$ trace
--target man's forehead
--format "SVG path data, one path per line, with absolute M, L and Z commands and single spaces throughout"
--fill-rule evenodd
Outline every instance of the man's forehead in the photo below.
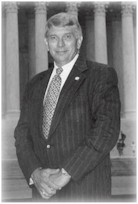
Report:
M 53 34 L 56 33 L 54 34 L 58 33 L 56 34 L 61 33 L 74 33 L 74 26 L 66 26 L 62 27 L 56 26 L 50 26 L 52 27 L 48 30 L 48 34 Z

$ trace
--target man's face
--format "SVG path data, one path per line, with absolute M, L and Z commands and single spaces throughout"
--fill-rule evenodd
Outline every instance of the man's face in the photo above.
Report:
M 48 32 L 47 40 L 46 40 L 49 52 L 55 61 L 58 66 L 62 66 L 68 63 L 73 59 L 81 45 L 82 40 L 81 36 L 78 40 L 76 36 L 75 30 L 74 28 L 70 26 L 62 27 L 58 27 L 52 26 Z

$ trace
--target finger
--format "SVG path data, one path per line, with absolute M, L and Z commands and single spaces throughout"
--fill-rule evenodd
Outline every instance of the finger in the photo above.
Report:
M 40 192 L 40 193 L 42 197 L 42 198 L 47 199 L 48 199 L 52 196 L 48 195 L 45 191 L 44 191 Z
M 38 191 L 38 193 L 39 191 L 41 195 L 42 189 L 41 191 L 42 187 L 42 186 L 37 184 L 36 182 L 35 184 L 34 184 L 36 188 Z
M 56 192 L 56 190 L 47 186 L 45 182 L 44 181 L 42 182 L 36 182 L 35 185 L 37 189 L 43 197 L 50 197 L 50 196 L 55 194 Z
M 56 191 L 52 190 L 47 186 L 47 187 L 42 190 L 41 191 L 40 193 L 43 198 L 48 199 L 52 196 L 56 194 Z
M 52 180 L 51 181 L 49 176 L 49 178 L 43 177 L 43 184 L 44 184 L 55 190 L 57 190 L 61 187 L 57 184 L 55 184 Z
M 58 190 L 60 189 L 60 186 L 56 184 L 49 180 L 46 182 L 47 184 L 51 189 Z
M 52 195 L 56 194 L 56 190 L 46 185 L 44 187 L 44 191 L 49 195 L 51 196 Z
M 55 189 L 50 187 L 51 186 L 47 186 L 49 185 L 44 183 L 42 185 L 41 191 L 44 192 L 49 196 L 53 195 L 57 192 L 56 191 Z
M 55 174 L 59 173 L 60 169 L 46 169 L 46 173 L 51 174 L 49 175 L 54 174 Z
M 44 188 L 40 191 L 41 195 L 50 196 L 50 195 L 45 188 Z

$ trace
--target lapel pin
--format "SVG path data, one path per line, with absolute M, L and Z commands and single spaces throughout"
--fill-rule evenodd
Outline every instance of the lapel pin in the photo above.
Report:
M 75 77 L 76 82 L 77 81 L 81 78 L 77 76 L 78 77 Z

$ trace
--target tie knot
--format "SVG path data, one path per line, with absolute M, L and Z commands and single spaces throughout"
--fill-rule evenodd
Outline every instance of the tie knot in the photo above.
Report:
M 56 69 L 56 74 L 59 75 L 62 73 L 63 69 L 64 68 L 60 67 Z

